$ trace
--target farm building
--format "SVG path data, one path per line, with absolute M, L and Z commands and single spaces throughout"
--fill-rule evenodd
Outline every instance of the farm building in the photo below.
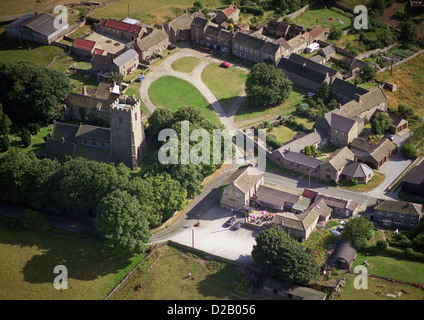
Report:
M 69 27 L 67 24 L 64 28 L 57 29 L 54 24 L 55 17 L 49 14 L 45 13 L 35 13 L 33 14 L 26 14 L 6 26 L 6 32 L 7 36 L 16 38 L 20 38 L 22 40 L 48 45 L 58 39 Z
M 325 300 L 327 294 L 323 292 L 312 289 L 307 287 L 303 287 L 295 285 L 287 285 L 283 283 L 271 278 L 267 278 L 264 282 L 263 286 L 263 290 L 268 293 L 270 293 L 290 299 L 295 300 Z
M 420 164 L 415 167 L 403 178 L 402 183 L 402 191 L 403 191 L 422 197 L 424 197 L 424 162 L 420 162 L 422 163 Z
M 357 253 L 350 243 L 349 239 L 342 239 L 337 245 L 335 250 L 330 260 L 331 260 L 332 265 L 340 269 L 349 269 L 356 257 Z

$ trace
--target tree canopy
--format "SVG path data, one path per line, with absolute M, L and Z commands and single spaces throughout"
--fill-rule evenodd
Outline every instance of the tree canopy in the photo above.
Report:
M 105 247 L 112 257 L 116 257 L 128 255 L 135 255 L 143 253 L 147 249 L 151 234 L 148 225 L 147 215 L 143 212 L 142 207 L 136 198 L 125 191 L 119 190 L 114 190 L 103 198 L 99 203 L 96 210 L 96 217 L 94 220 L 95 227 L 99 232 Z
M 363 246 L 363 239 L 368 240 L 374 235 L 374 226 L 372 222 L 365 218 L 361 216 L 362 217 L 357 217 L 350 220 L 346 223 L 343 231 L 342 236 L 351 240 L 355 248 L 360 249 L 358 246 Z
M 288 79 L 286 79 L 282 70 L 276 68 L 272 65 L 268 65 L 265 63 L 259 63 L 254 65 L 246 80 L 246 88 L 247 98 L 250 105 L 255 106 L 261 105 L 265 106 L 280 103 L 286 100 L 290 95 L 292 88 L 292 82 Z
M 252 252 L 252 257 L 260 269 L 274 277 L 288 284 L 294 283 L 303 285 L 307 285 L 314 278 L 319 274 L 319 267 L 315 259 L 307 252 L 305 247 L 290 236 L 280 228 L 272 228 L 261 231 L 256 238 L 256 245 L 254 245 Z

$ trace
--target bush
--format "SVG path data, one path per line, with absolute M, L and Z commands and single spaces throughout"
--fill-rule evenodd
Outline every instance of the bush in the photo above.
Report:
M 389 243 L 385 240 L 378 240 L 376 244 L 376 246 L 379 250 L 383 251 L 387 249 L 389 245 Z
M 415 252 L 414 251 L 412 248 L 406 248 L 405 250 L 405 254 L 408 256 L 413 256 Z
M 359 237 L 352 240 L 352 245 L 356 250 L 360 251 L 366 249 L 368 245 L 368 241 L 367 239 L 362 237 Z
M 32 134 L 38 134 L 40 130 L 40 125 L 37 123 L 29 123 L 28 122 L 27 127 L 31 133 Z
M 40 229 L 44 231 L 47 231 L 51 229 L 50 223 L 47 220 L 47 219 L 38 212 L 33 210 L 27 209 L 24 212 L 24 216 L 22 220 L 22 223 L 25 228 L 33 228 Z
M 20 133 L 20 137 L 25 147 L 29 147 L 31 144 L 31 133 L 28 129 L 24 127 Z
M 401 152 L 406 158 L 413 159 L 417 156 L 417 151 L 415 147 L 411 144 L 407 142 L 403 144 L 401 148 Z

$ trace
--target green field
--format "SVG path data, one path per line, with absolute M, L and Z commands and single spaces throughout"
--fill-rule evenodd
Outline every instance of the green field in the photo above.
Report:
M 118 19 L 122 19 L 128 17 L 128 9 L 130 12 L 130 17 L 136 19 L 145 24 L 161 24 L 176 17 L 184 12 L 185 9 L 192 7 L 194 1 L 190 0 L 121 0 L 110 3 L 102 8 L 95 9 L 89 16 L 95 18 L 100 19 L 105 17 Z M 229 4 L 223 0 L 217 0 L 212 2 L 208 0 L 200 0 L 204 7 L 211 9 L 212 8 L 221 8 Z
M 220 67 L 219 63 L 215 63 L 207 65 L 202 74 L 202 79 L 222 105 L 226 112 L 228 112 L 234 103 L 243 92 L 247 76 L 247 72 L 239 68 L 234 67 L 226 68 Z
M 194 57 L 184 57 L 179 59 L 172 63 L 171 67 L 176 71 L 187 73 L 191 73 L 197 66 L 200 62 L 200 60 Z
M 185 80 L 170 76 L 164 76 L 153 82 L 148 89 L 150 100 L 158 107 L 164 107 L 174 112 L 182 106 L 192 106 L 198 108 L 204 117 L 219 127 L 221 123 L 215 112 L 204 97 L 195 87 Z
M 237 265 L 220 261 L 208 260 L 202 255 L 171 245 L 165 245 L 156 249 L 152 255 L 110 298 L 114 300 L 214 300 L 242 299 L 247 297 L 257 299 L 266 299 L 270 297 L 255 291 L 250 280 L 245 281 L 239 276 Z
M 283 125 L 282 125 L 278 127 L 274 127 L 271 132 L 270 130 L 268 133 L 270 135 L 274 135 L 277 141 L 283 144 L 291 140 L 295 136 L 297 132 Z
M 33 135 L 31 141 L 31 145 L 25 148 L 19 135 L 21 128 L 16 126 L 12 126 L 11 131 L 9 135 L 10 143 L 11 141 L 10 147 L 17 147 L 21 148 L 25 151 L 31 151 L 35 153 L 40 150 L 45 150 L 45 143 L 44 138 L 52 133 L 53 124 L 50 124 L 41 128 L 39 134 Z
M 292 21 L 297 24 L 306 27 L 321 26 L 328 29 L 335 25 L 341 28 L 348 28 L 351 24 L 351 20 L 346 16 L 336 12 L 329 9 L 323 5 L 317 5 L 311 7 L 306 11 L 297 17 L 291 20 Z M 352 16 L 351 14 L 345 13 L 347 15 Z M 343 23 L 339 22 L 340 19 Z M 328 19 L 332 18 L 332 20 Z
M 307 100 L 306 96 L 305 96 L 308 91 L 293 85 L 292 91 L 288 99 L 280 104 L 273 106 L 262 106 L 250 107 L 247 102 L 247 100 L 241 105 L 235 117 L 235 121 L 239 124 L 239 127 L 246 127 L 255 124 L 259 123 L 264 120 L 281 115 L 285 116 L 293 112 L 298 104 Z
M 99 244 L 80 238 L 73 234 L 62 232 L 46 232 L 32 231 L 18 227 L 7 229 L 2 227 L 0 234 L 0 294 L 0 300 L 10 299 L 25 300 L 76 300 L 103 299 L 141 259 L 144 255 L 131 259 L 110 259 L 103 251 Z M 65 265 L 68 271 L 68 289 L 56 290 L 53 285 L 53 281 L 57 275 L 52 272 L 57 265 Z
M 52 60 L 56 55 L 64 54 L 64 50 L 61 48 L 50 45 L 51 46 L 47 46 L 39 44 L 22 41 L 22 47 L 19 39 L 11 38 L 7 37 L 5 31 L 5 26 L 0 26 L 0 61 L 15 63 L 21 61 L 28 61 L 38 66 L 43 67 L 47 66 Z

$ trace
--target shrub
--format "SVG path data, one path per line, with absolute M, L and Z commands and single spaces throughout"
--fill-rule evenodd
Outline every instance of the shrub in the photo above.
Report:
M 408 256 L 413 256 L 415 252 L 414 251 L 412 248 L 406 248 L 405 250 L 405 254 Z
M 385 240 L 378 240 L 376 244 L 376 246 L 379 250 L 383 251 L 387 249 L 389 245 L 387 241 Z
M 28 122 L 27 127 L 31 133 L 32 134 L 38 134 L 38 133 L 40 130 L 40 125 L 37 123 L 29 123 Z
M 47 231 L 51 229 L 50 223 L 47 220 L 47 219 L 38 212 L 33 210 L 27 209 L 24 212 L 24 216 L 22 220 L 22 223 L 25 228 L 33 228 L 40 229 L 44 231 Z
M 29 147 L 31 144 L 31 133 L 28 129 L 24 127 L 20 133 L 20 136 L 23 143 L 25 147 Z
M 359 251 L 363 250 L 368 246 L 368 242 L 366 238 L 361 237 L 357 237 L 352 240 L 352 245 L 355 249 Z
M 417 156 L 417 151 L 415 147 L 411 144 L 407 142 L 403 144 L 401 148 L 401 152 L 406 158 L 413 159 Z

